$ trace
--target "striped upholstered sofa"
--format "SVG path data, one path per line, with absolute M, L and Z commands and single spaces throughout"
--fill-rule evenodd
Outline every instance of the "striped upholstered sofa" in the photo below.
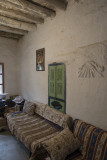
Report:
M 73 132 L 74 137 L 78 138 L 81 143 L 81 148 L 73 153 L 67 156 L 65 160 L 107 160 L 107 132 L 90 124 L 88 124 L 78 119 L 75 119 L 72 124 L 72 118 L 66 114 L 61 113 L 51 108 L 47 105 L 42 104 L 37 102 L 34 104 L 36 104 L 33 115 L 29 115 L 29 114 L 24 112 L 22 113 L 8 115 L 7 118 L 8 125 L 12 134 L 16 136 L 31 152 L 32 154 L 30 158 L 30 160 L 60 160 L 58 159 L 54 159 L 51 155 L 45 147 L 44 149 L 43 143 L 45 143 L 55 137 L 68 128 L 72 129 L 72 134 Z M 62 152 L 64 152 L 68 149 L 65 147 L 63 147 L 63 142 L 61 142 L 59 137 L 59 142 L 56 143 L 58 144 L 60 142 L 61 146 Z M 56 152 L 54 145 L 50 148 L 53 148 L 54 152 Z M 68 139 L 69 141 L 69 137 L 67 138 L 68 134 L 66 132 L 66 140 Z M 68 144 L 72 147 L 72 142 Z
M 107 132 L 90 124 L 88 124 L 78 119 L 75 119 L 74 121 L 73 128 L 73 132 L 74 136 L 78 138 L 81 142 L 82 147 L 81 147 L 80 151 L 78 151 L 74 153 L 67 157 L 66 156 L 66 160 L 107 160 Z M 51 155 L 44 159 L 47 160 L 54 160 L 51 157 Z M 62 146 L 63 150 L 66 150 L 66 148 L 63 148 L 63 143 Z M 39 160 L 39 158 L 37 159 Z
M 74 119 L 74 127 L 73 131 L 74 135 L 78 137 L 80 140 L 82 144 L 82 148 L 80 157 L 79 158 L 79 160 L 81 159 L 82 160 L 107 160 L 107 132 L 90 124 L 88 124 L 80 120 L 76 119 L 75 121 Z M 78 158 L 76 159 L 77 160 Z
M 31 153 L 31 157 L 34 157 L 36 149 L 41 143 L 42 142 L 49 139 L 53 137 L 59 133 L 65 128 L 69 127 L 70 129 L 72 126 L 73 121 L 72 119 L 69 115 L 62 113 L 56 110 L 45 104 L 44 104 L 37 102 L 34 103 L 25 101 L 23 112 L 9 113 L 7 116 L 7 123 L 10 130 L 13 135 L 16 136 L 17 139 L 22 142 L 25 146 Z

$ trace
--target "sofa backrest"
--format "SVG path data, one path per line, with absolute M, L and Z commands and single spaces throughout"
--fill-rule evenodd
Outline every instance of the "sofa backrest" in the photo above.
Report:
M 101 129 L 86 123 L 80 120 L 76 119 L 75 121 L 74 119 L 74 127 L 73 129 L 74 135 L 78 137 L 82 143 L 82 151 L 83 159 L 86 160 L 107 160 L 107 132 Z
M 64 128 L 69 127 L 71 129 L 72 129 L 72 125 L 73 121 L 71 117 L 70 116 L 59 111 L 47 105 L 46 106 L 46 107 L 44 111 L 43 117 L 52 122 Z
M 73 120 L 72 119 L 69 115 L 63 113 L 56 110 L 57 109 L 52 108 L 46 104 L 45 104 L 38 102 L 34 102 L 36 106 L 35 110 L 35 114 L 36 113 L 46 119 L 60 126 L 61 127 L 65 128 L 68 127 L 71 129 L 72 129 Z

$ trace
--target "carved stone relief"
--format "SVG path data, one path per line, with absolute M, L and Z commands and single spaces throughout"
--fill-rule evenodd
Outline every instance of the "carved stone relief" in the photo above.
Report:
M 81 66 L 81 68 L 79 68 L 79 70 L 78 75 L 79 73 L 78 77 L 81 78 L 79 77 L 84 78 L 89 78 L 93 77 L 93 78 L 97 76 L 97 75 L 101 75 L 99 76 L 104 77 L 103 73 L 105 69 L 104 66 L 99 65 L 97 62 L 93 61 L 87 61 L 86 63 Z

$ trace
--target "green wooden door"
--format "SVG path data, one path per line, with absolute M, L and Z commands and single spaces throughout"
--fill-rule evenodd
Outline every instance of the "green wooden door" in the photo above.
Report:
M 55 70 L 56 66 L 50 66 L 49 69 L 49 96 L 54 97 L 55 97 Z
M 53 107 L 58 110 L 62 112 L 66 112 L 66 108 L 65 110 L 66 105 L 66 101 L 65 92 L 66 92 L 65 85 L 65 65 L 61 63 L 59 64 L 55 63 L 57 64 L 50 64 L 49 67 L 49 93 L 48 104 L 52 107 Z
M 55 71 L 56 76 L 55 89 L 55 94 L 56 98 L 64 100 L 65 98 L 65 71 L 64 73 L 65 68 L 64 65 L 57 65 L 56 68 L 56 73 Z

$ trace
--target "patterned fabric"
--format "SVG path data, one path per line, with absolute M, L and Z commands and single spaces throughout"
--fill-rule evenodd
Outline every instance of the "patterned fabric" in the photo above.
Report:
M 69 127 L 71 130 L 72 126 L 72 118 L 68 115 L 58 111 L 53 108 L 51 108 L 51 107 L 47 105 L 43 115 L 43 117 L 50 121 L 51 121 L 56 124 L 57 124 L 62 127 L 64 128 Z
M 25 115 L 27 114 L 25 113 L 17 112 L 15 113 L 8 113 L 7 116 L 7 122 L 9 129 L 13 135 L 14 133 L 14 127 L 17 120 L 17 119 L 21 120 L 19 119 Z
M 30 115 L 34 115 L 35 113 L 35 104 L 31 102 L 27 101 L 25 101 L 23 109 L 23 113 L 24 112 Z
M 42 118 L 37 116 L 38 115 L 30 116 L 27 114 L 23 113 L 19 113 L 12 116 L 10 114 L 7 118 L 8 125 L 10 130 L 18 139 L 19 140 L 32 152 L 32 157 L 36 150 L 36 149 L 40 143 L 54 136 L 59 133 L 59 130 L 58 130 L 49 123 L 45 121 L 46 120 Z
M 47 151 L 46 152 L 46 148 L 45 150 L 43 146 L 40 147 L 37 147 L 35 154 L 32 156 L 31 156 L 29 160 L 44 160 L 49 157 L 49 155 Z
M 46 106 L 47 105 L 39 102 L 35 102 L 36 108 L 35 109 L 35 113 L 36 113 L 41 116 L 43 116 Z
M 35 156 L 30 158 L 30 160 L 52 160 L 47 150 L 41 145 L 41 147 L 38 147 L 35 153 Z M 82 158 L 81 154 L 79 150 L 77 150 L 71 154 L 68 156 L 67 156 L 65 160 L 81 160 Z
M 80 148 L 79 150 L 77 150 L 68 156 L 67 156 L 66 160 L 81 160 L 82 158 L 82 156 L 80 152 Z
M 54 137 L 44 142 L 42 142 L 43 147 L 47 150 L 51 157 L 51 160 L 65 160 L 65 159 L 67 156 L 68 155 L 72 153 L 78 149 L 79 147 L 80 149 L 80 140 L 79 142 L 78 138 L 74 137 L 73 133 L 68 129 L 70 128 L 66 128 L 57 135 Z
M 81 155 L 79 154 L 81 153 L 78 153 L 74 155 L 72 157 L 72 154 L 70 159 L 70 157 L 65 159 L 68 160 L 83 160 Z M 47 157 L 43 159 L 44 158 L 40 159 L 36 159 L 39 160 L 52 160 L 48 155 Z M 34 160 L 35 160 L 35 159 L 34 158 Z
M 77 120 L 77 118 L 74 122 L 74 135 L 78 137 L 82 143 L 83 144 L 82 153 L 82 159 L 85 160 L 107 160 L 107 132 L 103 130 L 91 125 L 84 122 L 80 120 Z

